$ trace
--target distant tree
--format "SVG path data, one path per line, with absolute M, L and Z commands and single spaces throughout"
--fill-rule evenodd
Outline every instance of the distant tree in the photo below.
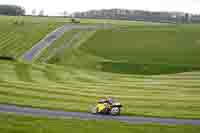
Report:
M 21 16 L 25 15 L 25 9 L 19 6 L 13 5 L 0 5 L 0 14 L 2 15 L 17 16 Z
M 36 14 L 36 9 L 33 9 L 32 11 L 32 15 L 35 16 Z
M 185 23 L 190 23 L 191 21 L 191 14 L 187 13 L 185 15 Z
M 63 14 L 64 17 L 67 17 L 67 11 L 64 11 Z
M 44 16 L 44 10 L 40 10 L 39 15 L 40 16 Z

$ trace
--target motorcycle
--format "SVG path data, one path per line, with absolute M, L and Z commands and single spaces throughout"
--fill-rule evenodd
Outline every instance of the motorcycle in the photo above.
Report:
M 114 103 L 110 104 L 106 102 L 99 102 L 97 105 L 92 107 L 91 109 L 91 113 L 93 114 L 97 114 L 110 115 L 117 116 L 115 115 L 120 115 L 122 106 L 121 103 Z

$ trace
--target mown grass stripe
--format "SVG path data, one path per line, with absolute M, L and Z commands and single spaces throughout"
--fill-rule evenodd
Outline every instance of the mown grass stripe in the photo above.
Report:
M 47 85 L 27 84 L 14 82 L 14 83 L 10 84 L 12 82 L 7 83 L 1 83 L 1 86 L 15 87 L 23 87 L 32 85 L 30 86 L 33 88 L 43 88 L 44 90 L 53 89 L 53 91 L 55 87 L 55 90 L 63 92 L 66 91 L 74 91 L 92 93 L 97 93 L 115 95 L 136 95 L 140 95 L 149 96 L 147 95 L 162 96 L 171 95 L 171 97 L 175 96 L 182 97 L 186 98 L 190 96 L 193 96 L 193 98 L 197 98 L 199 96 L 194 93 L 199 92 L 199 89 L 193 88 L 178 89 L 170 90 L 172 89 L 167 89 L 160 87 L 162 89 L 158 89 L 155 87 L 157 89 L 148 89 L 150 88 L 145 89 L 145 87 L 138 87 L 138 86 L 130 88 L 131 87 L 126 87 L 126 89 L 123 89 L 119 86 L 115 86 L 111 88 L 111 86 L 107 86 L 95 85 L 96 86 L 83 85 L 75 84 L 77 83 L 64 85 L 60 84 L 50 85 L 50 83 L 45 83 L 49 85 Z M 13 86 L 11 85 L 13 84 Z M 114 90 L 116 91 L 113 91 Z
M 47 83 L 49 82 L 45 83 L 49 85 L 46 86 L 45 84 L 38 86 L 33 84 L 29 84 L 14 82 L 9 82 L 8 84 L 12 83 L 15 86 L 23 87 L 26 86 L 30 86 L 30 85 L 35 88 L 41 87 L 45 89 L 49 88 L 50 90 L 52 87 L 57 89 L 57 91 L 69 91 L 69 90 L 81 92 L 93 93 L 97 93 L 115 95 L 130 95 L 128 94 L 136 95 L 140 95 L 149 96 L 147 95 L 162 96 L 171 95 L 170 97 L 176 96 L 177 97 L 182 98 L 180 97 L 186 98 L 192 96 L 194 97 L 192 98 L 197 98 L 196 92 L 200 92 L 198 88 L 176 88 L 168 89 L 171 87 L 166 88 L 165 86 L 160 86 L 159 88 L 155 87 L 152 90 L 150 87 L 146 88 L 144 86 L 126 87 L 121 88 L 121 86 L 114 86 L 99 85 L 95 85 L 81 84 L 77 82 L 78 83 L 69 84 L 63 85 L 65 84 L 60 84 L 50 85 L 53 83 Z M 2 87 L 4 85 L 7 85 L 7 83 L 2 83 Z
M 33 95 L 40 95 L 45 96 L 45 94 L 48 96 L 52 96 L 52 98 L 58 97 L 62 98 L 66 96 L 65 95 L 69 97 L 70 96 L 81 97 L 90 97 L 97 98 L 104 97 L 108 97 L 112 94 L 91 93 L 83 92 L 72 90 L 66 90 L 65 92 L 61 92 L 54 90 L 47 89 L 43 89 L 37 88 L 39 89 L 33 88 L 35 89 L 30 88 L 16 87 L 15 88 L 9 87 L 10 88 L 6 90 L 8 91 L 9 90 L 12 92 L 11 90 L 15 91 L 13 92 L 19 91 L 26 92 Z M 135 95 L 122 95 L 124 96 L 114 94 L 114 95 L 111 96 L 118 98 L 118 99 L 129 100 L 143 100 L 152 101 L 159 100 L 161 103 L 161 101 L 176 102 L 191 102 L 196 103 L 194 102 L 199 102 L 200 100 L 198 97 L 194 97 L 188 96 L 188 99 L 187 96 L 180 97 L 180 96 L 173 99 L 169 98 L 175 96 L 168 95 L 164 96 L 160 95 L 156 95 L 152 93 L 147 95 L 144 94 L 143 97 L 140 93 L 138 96 L 136 92 Z M 156 97 L 152 97 L 154 96 L 156 96 Z
M 54 100 L 55 101 L 51 100 L 53 101 L 46 100 L 42 100 L 37 98 L 32 98 L 30 97 L 25 100 L 24 99 L 24 98 L 17 95 L 1 95 L 0 93 L 0 103 L 5 104 L 14 104 L 19 106 L 23 106 L 27 107 L 27 106 L 31 107 L 40 108 L 56 110 L 60 110 L 73 111 L 77 111 L 78 107 L 77 109 L 77 103 L 72 102 L 68 101 L 69 102 L 64 102 L 60 101 L 58 102 Z M 80 103 L 79 106 L 79 111 L 86 111 L 88 110 L 83 110 L 83 106 L 84 107 L 88 106 L 82 103 Z
M 0 87 L 0 94 L 2 95 L 13 96 L 17 96 L 22 97 L 26 99 L 27 98 L 33 98 L 42 100 L 51 101 L 55 101 L 60 102 L 58 101 L 67 102 L 77 102 L 75 103 L 81 102 L 81 101 L 85 103 L 85 102 L 89 101 L 87 97 L 81 97 L 78 99 L 70 94 L 66 95 L 50 94 L 48 92 L 44 93 L 46 92 L 40 92 L 29 90 L 25 90 L 14 88 L 16 89 L 7 88 L 7 89 Z

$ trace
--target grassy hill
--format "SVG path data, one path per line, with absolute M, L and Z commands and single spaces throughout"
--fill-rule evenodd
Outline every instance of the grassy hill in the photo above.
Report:
M 101 66 L 101 70 L 109 72 L 125 73 L 130 74 L 158 74 L 173 73 L 189 71 L 196 70 L 200 70 L 200 64 L 199 59 L 200 55 L 199 51 L 200 47 L 199 38 L 200 29 L 198 25 L 167 25 L 161 26 L 157 25 L 153 26 L 144 26 L 132 26 L 121 28 L 116 28 L 108 30 L 100 30 L 96 32 L 96 34 L 83 44 L 82 44 L 80 49 L 86 53 L 92 54 L 92 55 L 104 58 L 104 61 L 100 60 L 99 63 Z
M 75 111 L 88 112 L 90 106 L 94 104 L 98 99 L 110 96 L 120 101 L 124 104 L 123 114 L 130 115 L 155 116 L 162 117 L 192 118 L 200 118 L 199 112 L 200 108 L 199 101 L 200 103 L 199 93 L 200 93 L 199 89 L 200 85 L 199 81 L 200 77 L 200 73 L 198 72 L 187 73 L 171 75 L 153 76 L 127 75 L 106 73 L 89 70 L 82 70 L 71 67 L 66 67 L 51 65 L 34 65 L 1 61 L 0 66 L 0 103 L 17 104 L 16 105 L 37 107 L 53 109 L 58 109 L 70 111 Z
M 4 56 L 19 57 L 32 47 L 32 46 L 45 36 L 46 34 L 54 30 L 63 24 L 63 22 L 56 22 L 44 20 L 42 18 L 40 19 L 25 17 L 10 17 L 0 16 L 0 56 Z
M 200 47 L 198 34 L 200 33 L 200 29 L 198 25 L 137 25 L 133 26 L 124 26 L 112 27 L 108 29 L 97 30 L 95 33 L 88 37 L 83 35 L 87 39 L 81 43 L 78 47 L 73 47 L 77 42 L 73 43 L 70 47 L 64 49 L 54 56 L 48 60 L 48 63 L 56 64 L 58 65 L 75 66 L 79 68 L 84 68 L 107 72 L 119 73 L 124 74 L 141 74 L 145 75 L 166 74 L 171 74 L 176 73 L 196 71 L 200 70 L 199 56 L 200 58 L 199 49 Z
M 118 100 L 124 104 L 123 114 L 130 115 L 187 118 L 200 118 L 200 100 L 199 96 L 200 78 L 199 48 L 199 37 L 200 29 L 198 25 L 163 25 L 141 24 L 137 23 L 126 26 L 126 22 L 117 26 L 116 22 L 108 21 L 115 24 L 108 29 L 102 29 L 95 31 L 91 30 L 73 30 L 66 33 L 51 46 L 44 50 L 40 56 L 35 60 L 34 64 L 30 64 L 22 62 L 0 61 L 0 103 L 16 104 L 22 106 L 28 106 L 53 109 L 58 109 L 70 111 L 82 111 L 87 112 L 90 106 L 95 103 L 98 99 L 111 96 Z M 28 17 L 23 18 L 25 23 L 22 25 L 17 25 L 10 21 L 13 17 L 4 18 L 0 17 L 2 30 L 0 32 L 0 55 L 14 56 L 18 57 L 22 54 L 47 33 L 65 22 L 63 19 L 34 18 Z M 89 20 L 83 20 L 84 24 L 89 24 Z M 71 41 L 77 34 L 79 36 L 75 40 Z

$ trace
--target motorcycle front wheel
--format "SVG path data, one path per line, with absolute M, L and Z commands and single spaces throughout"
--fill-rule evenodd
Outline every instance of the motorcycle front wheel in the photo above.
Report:
M 120 108 L 118 107 L 113 107 L 110 112 L 110 114 L 116 116 L 116 115 L 120 115 Z

